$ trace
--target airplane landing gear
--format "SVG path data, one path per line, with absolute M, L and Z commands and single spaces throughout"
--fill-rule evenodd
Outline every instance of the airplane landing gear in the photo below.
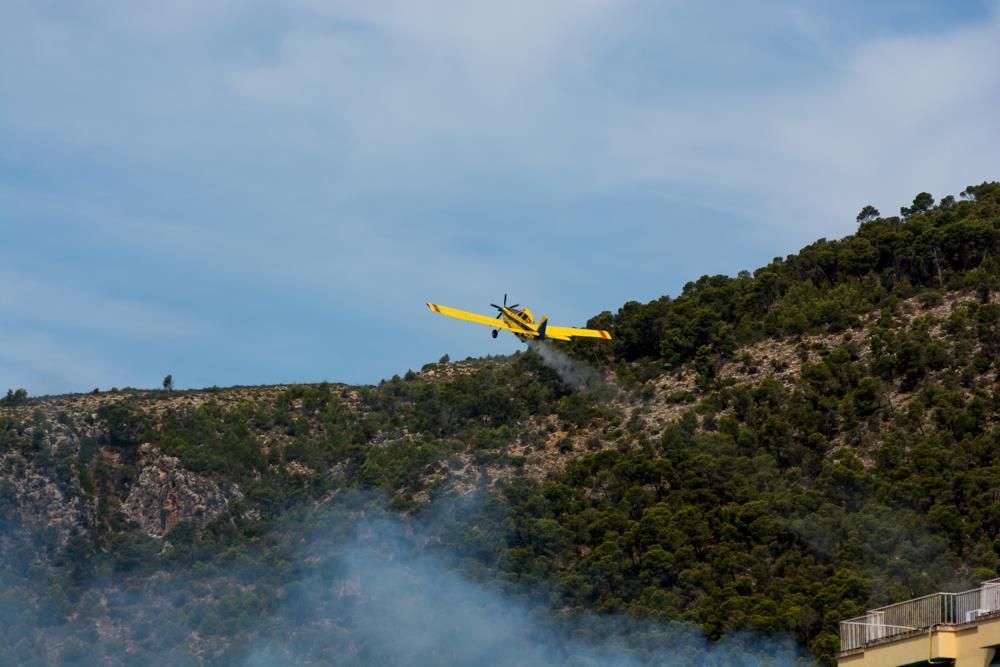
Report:
M 497 331 L 499 330 L 492 330 L 491 333 L 493 339 L 497 338 L 499 332 Z

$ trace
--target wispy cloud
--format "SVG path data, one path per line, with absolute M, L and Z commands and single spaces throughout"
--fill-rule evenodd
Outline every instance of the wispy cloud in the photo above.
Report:
M 790 87 L 770 86 L 757 93 L 730 95 L 721 90 L 713 102 L 674 110 L 655 104 L 633 105 L 607 145 L 619 164 L 632 166 L 615 172 L 646 183 L 675 184 L 725 200 L 737 195 L 748 201 L 746 212 L 758 221 L 809 234 L 841 235 L 853 230 L 853 213 L 865 203 L 878 203 L 887 214 L 925 188 L 935 190 L 939 195 L 956 193 L 970 183 L 997 177 L 1000 128 L 991 121 L 992 111 L 1000 102 L 1000 76 L 989 67 L 1000 55 L 1000 14 L 994 13 L 986 23 L 937 34 L 877 39 L 841 54 L 842 59 L 819 79 Z

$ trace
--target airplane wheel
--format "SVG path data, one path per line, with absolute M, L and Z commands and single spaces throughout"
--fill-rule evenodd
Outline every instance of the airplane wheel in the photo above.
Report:
M 497 338 L 498 334 L 498 332 L 497 330 L 493 330 L 491 333 L 493 339 Z

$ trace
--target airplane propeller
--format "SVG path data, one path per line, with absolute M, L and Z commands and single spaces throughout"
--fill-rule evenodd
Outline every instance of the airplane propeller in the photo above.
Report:
M 507 295 L 505 292 L 503 302 L 504 306 L 503 307 L 491 303 L 490 305 L 500 311 L 495 319 L 500 319 L 503 315 L 503 308 L 507 308 Z M 518 308 L 520 304 L 514 304 L 508 307 L 514 309 Z

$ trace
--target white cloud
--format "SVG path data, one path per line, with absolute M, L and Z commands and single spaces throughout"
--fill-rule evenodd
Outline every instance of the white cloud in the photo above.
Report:
M 576 160 L 567 154 L 579 133 L 566 134 L 581 123 L 575 116 L 590 117 L 590 112 L 574 103 L 573 89 L 591 75 L 594 42 L 615 14 L 602 3 L 401 3 L 378 4 L 306 3 L 332 22 L 313 21 L 281 35 L 275 57 L 231 71 L 230 89 L 259 111 L 273 108 L 300 128 L 283 127 L 280 135 L 292 137 L 297 150 L 310 140 L 329 157 L 322 162 L 335 165 L 340 188 L 365 192 L 421 192 L 430 186 L 437 193 L 454 188 L 456 176 L 466 179 L 460 186 L 480 186 L 484 174 L 514 171 L 550 182 Z
M 498 179 L 571 197 L 590 192 L 620 192 L 639 185 L 717 200 L 751 198 L 762 208 L 745 212 L 760 219 L 801 225 L 805 213 L 819 232 L 837 231 L 841 215 L 876 196 L 894 203 L 922 188 L 962 188 L 960 173 L 988 175 L 995 164 L 996 125 L 989 116 L 997 101 L 998 20 L 949 32 L 874 39 L 862 45 L 831 42 L 825 18 L 782 3 L 765 9 L 711 6 L 700 12 L 682 6 L 600 2 L 503 3 L 357 3 L 299 0 L 271 17 L 260 7 L 229 2 L 172 4 L 170 11 L 122 4 L 80 20 L 24 9 L 6 35 L 20 50 L 4 69 L 13 103 L 0 124 L 55 138 L 173 170 L 181 160 L 210 182 L 266 182 L 283 165 L 298 167 L 302 188 L 324 188 L 327 202 L 367 196 L 442 197 L 487 191 Z M 780 63 L 763 59 L 754 85 L 707 87 L 700 77 L 725 74 L 769 47 L 759 37 L 789 33 L 812 45 L 830 67 L 808 83 L 781 78 Z M 685 62 L 690 75 L 666 88 L 656 79 L 659 60 Z M 649 55 L 641 74 L 615 70 L 620 54 L 645 49 Z M 715 68 L 705 72 L 687 58 L 693 41 L 706 43 L 695 52 Z M 618 85 L 635 75 L 640 84 Z
M 995 109 L 1000 108 L 1000 73 L 993 64 L 1000 61 L 1000 13 L 995 13 L 985 25 L 957 29 L 946 34 L 877 40 L 855 51 L 835 78 L 797 96 L 785 95 L 778 102 L 784 110 L 776 114 L 775 125 L 784 189 L 776 193 L 793 201 L 801 211 L 843 217 L 853 227 L 853 214 L 868 202 L 878 202 L 884 214 L 894 214 L 919 191 L 930 190 L 936 195 L 956 194 L 967 185 L 1000 177 L 1000 127 L 995 120 Z
M 818 234 L 849 233 L 855 209 L 875 200 L 889 213 L 924 188 L 953 193 L 974 180 L 995 177 L 1000 136 L 992 117 L 999 101 L 1000 21 L 996 12 L 985 24 L 939 33 L 877 38 L 858 46 L 831 43 L 824 20 L 797 9 L 767 14 L 819 50 L 828 68 L 816 79 L 787 81 L 760 72 L 758 89 L 651 91 L 646 97 L 622 93 L 611 84 L 616 77 L 604 60 L 638 34 L 643 9 L 637 5 L 573 4 L 509 5 L 391 4 L 360 11 L 354 5 L 307 3 L 362 29 L 341 32 L 286 34 L 277 60 L 234 77 L 236 89 L 254 99 L 301 105 L 326 114 L 335 128 L 346 129 L 342 144 L 354 172 L 346 187 L 383 192 L 429 187 L 442 197 L 460 173 L 474 189 L 489 174 L 508 173 L 562 193 L 619 192 L 638 186 L 700 197 L 704 205 L 718 207 L 735 200 L 749 205 L 741 212 L 763 224 Z M 658 14 L 667 44 L 663 57 L 683 57 L 668 45 L 677 36 L 669 10 Z M 738 58 L 746 43 L 715 40 L 718 50 Z
M 615 173 L 642 181 L 709 190 L 723 201 L 734 194 L 758 199 L 758 209 L 745 211 L 764 223 L 800 230 L 807 236 L 842 235 L 853 231 L 854 213 L 867 203 L 877 203 L 885 214 L 894 214 L 918 192 L 929 188 L 937 195 L 955 194 L 969 184 L 1000 177 L 1000 126 L 994 121 L 995 109 L 1000 107 L 1000 74 L 993 65 L 1000 60 L 1000 13 L 995 13 L 987 23 L 939 34 L 877 39 L 843 55 L 843 64 L 824 78 L 792 89 L 764 90 L 759 94 L 718 97 L 713 104 L 677 112 L 652 104 L 631 109 L 611 135 L 608 146 L 621 166 Z

